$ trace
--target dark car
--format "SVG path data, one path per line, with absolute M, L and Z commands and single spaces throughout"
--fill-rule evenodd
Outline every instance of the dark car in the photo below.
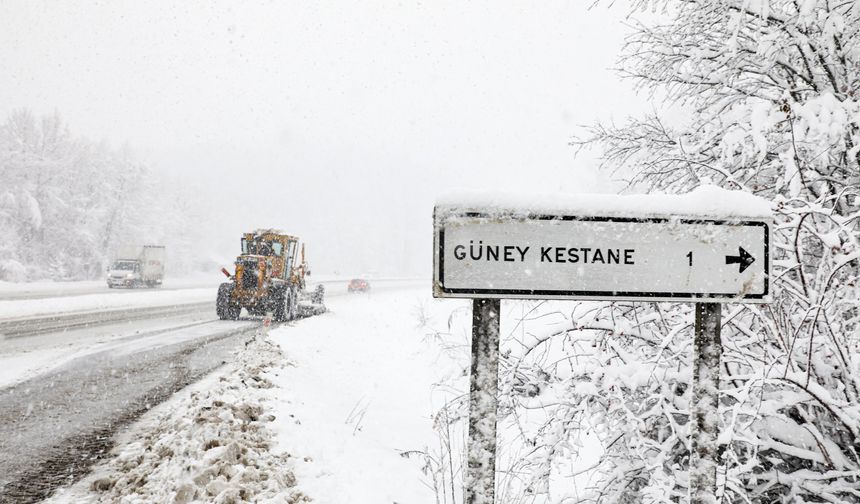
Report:
M 348 292 L 352 293 L 355 292 L 366 292 L 370 290 L 370 286 L 367 280 L 363 279 L 351 279 L 348 285 Z

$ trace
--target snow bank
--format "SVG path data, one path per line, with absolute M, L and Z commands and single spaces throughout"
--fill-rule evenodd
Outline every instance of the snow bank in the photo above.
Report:
M 57 280 L 17 281 L 8 281 L 0 280 L 0 297 L 7 297 L 11 296 L 16 298 L 35 297 L 55 297 L 73 295 L 100 293 L 108 293 L 119 294 L 131 292 L 141 292 L 141 289 L 122 289 L 108 290 L 104 278 L 96 280 L 77 280 L 73 281 Z M 216 286 L 225 279 L 219 271 L 217 274 L 207 273 L 194 273 L 178 277 L 168 276 L 160 290 L 183 289 Z
M 106 289 L 105 280 L 69 281 L 61 281 L 43 280 L 30 282 L 20 281 L 10 281 L 0 280 L 0 293 L 14 293 L 23 292 L 36 294 L 44 292 L 49 292 L 59 294 L 69 291 L 74 291 L 82 289 L 89 289 L 93 288 Z M 0 261 L 0 268 L 6 262 Z
M 12 318 L 64 313 L 97 311 L 112 309 L 179 305 L 210 301 L 214 304 L 217 291 L 215 287 L 204 288 L 172 290 L 154 290 L 139 292 L 125 292 L 121 295 L 111 292 L 74 296 L 67 296 L 36 299 L 6 300 L 0 300 L 0 318 Z
M 274 441 L 271 424 L 280 420 L 266 406 L 275 392 L 268 372 L 284 366 L 285 359 L 279 348 L 259 333 L 237 356 L 235 363 L 216 379 L 188 394 L 182 393 L 146 418 L 126 436 L 132 440 L 113 449 L 113 458 L 95 469 L 91 475 L 73 487 L 60 492 L 48 502 L 84 504 L 105 503 L 138 504 L 159 502 L 180 504 L 199 503 L 226 504 L 244 502 L 291 504 L 310 501 L 296 486 L 291 457 L 288 453 L 275 454 L 269 450 Z
M 477 190 L 454 190 L 437 197 L 437 214 L 450 212 L 479 211 L 496 213 L 512 213 L 516 215 L 539 214 L 587 216 L 636 217 L 669 216 L 724 218 L 730 219 L 745 218 L 772 218 L 771 202 L 746 192 L 726 190 L 712 185 L 703 185 L 686 194 L 613 195 L 609 194 L 531 194 L 511 193 Z

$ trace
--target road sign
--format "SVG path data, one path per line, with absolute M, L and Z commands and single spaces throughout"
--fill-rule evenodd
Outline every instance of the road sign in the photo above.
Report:
M 621 299 L 659 301 L 768 302 L 770 295 L 770 221 L 766 219 L 747 220 L 664 217 L 614 217 L 563 215 L 533 215 L 450 211 L 437 209 L 435 217 L 434 292 L 435 297 L 545 299 Z
M 434 297 L 473 298 L 473 322 L 467 467 L 464 476 L 464 503 L 494 503 L 500 298 L 527 299 L 621 299 L 696 303 L 693 387 L 690 428 L 691 450 L 699 471 L 689 476 L 690 502 L 709 502 L 715 499 L 717 451 L 707 449 L 719 436 L 719 396 L 712 384 L 719 379 L 721 302 L 770 302 L 770 248 L 772 221 L 769 202 L 747 193 L 703 186 L 685 195 L 635 196 L 578 195 L 562 198 L 548 196 L 526 197 L 482 193 L 444 196 L 434 211 Z

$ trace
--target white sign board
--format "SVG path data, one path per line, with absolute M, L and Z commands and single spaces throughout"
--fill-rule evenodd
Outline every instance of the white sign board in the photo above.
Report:
M 699 218 L 661 217 L 611 217 L 552 215 L 510 215 L 475 212 L 442 212 L 436 211 L 434 239 L 434 297 L 469 298 L 568 299 L 620 299 L 652 301 L 733 302 L 768 302 L 770 295 L 770 220 L 711 220 Z

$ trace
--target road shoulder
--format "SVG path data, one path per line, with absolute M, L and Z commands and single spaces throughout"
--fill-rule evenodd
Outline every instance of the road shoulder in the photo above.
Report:
M 237 355 L 233 362 L 175 395 L 172 399 L 153 409 L 119 435 L 110 459 L 98 465 L 89 475 L 73 486 L 59 490 L 48 502 L 52 504 L 66 503 L 137 502 L 228 502 L 276 500 L 293 504 L 309 500 L 296 487 L 292 457 L 289 453 L 273 453 L 270 449 L 275 437 L 270 426 L 276 419 L 268 405 L 276 391 L 270 378 L 289 364 L 280 349 L 259 332 Z

